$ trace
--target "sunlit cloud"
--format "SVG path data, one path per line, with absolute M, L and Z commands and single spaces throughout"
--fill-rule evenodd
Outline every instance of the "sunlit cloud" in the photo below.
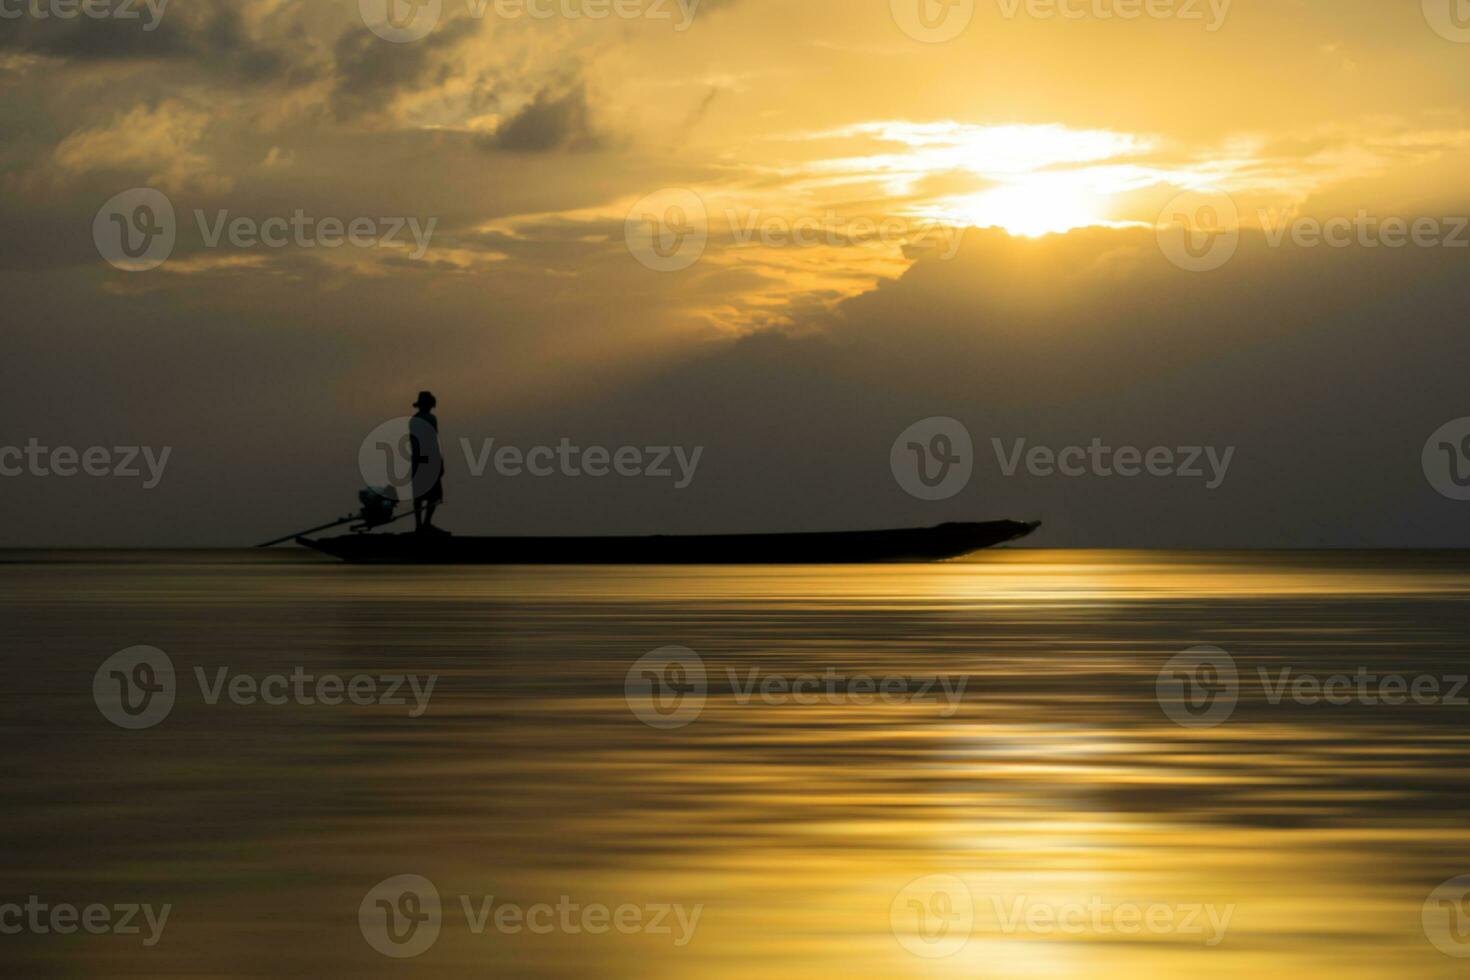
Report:
M 976 125 L 947 122 L 922 123 L 887 121 L 865 123 L 816 134 L 812 138 L 849 137 L 871 137 L 874 141 L 906 147 L 906 152 L 857 158 L 871 167 L 900 172 L 916 168 L 922 172 L 963 169 L 986 174 L 1028 173 L 1048 166 L 1098 161 L 1147 152 L 1157 143 L 1151 138 L 1102 130 L 1078 130 L 1059 125 Z M 825 161 L 827 167 L 840 168 L 852 164 L 852 160 Z
M 959 226 L 999 227 L 1012 234 L 1030 236 L 1066 231 L 1087 226 L 1119 223 L 1110 206 L 1115 195 L 1174 177 L 1158 168 L 1124 162 L 1144 158 L 1158 149 L 1157 137 L 1103 130 L 1082 130 L 1054 124 L 989 126 L 946 122 L 917 123 L 884 120 L 813 134 L 812 139 L 857 139 L 875 144 L 875 152 L 814 161 L 806 169 L 845 181 L 863 177 L 880 181 L 886 193 L 898 198 L 915 198 L 928 180 L 948 174 L 970 174 L 984 189 L 970 193 L 913 199 L 904 204 L 906 213 Z
M 195 187 L 229 189 L 233 179 L 221 174 L 206 154 L 200 151 L 209 122 L 209 113 L 176 100 L 168 100 L 153 106 L 138 106 L 104 124 L 75 131 L 60 142 L 53 153 L 54 164 L 66 173 L 78 174 L 132 167 L 147 173 L 150 184 L 172 189 Z

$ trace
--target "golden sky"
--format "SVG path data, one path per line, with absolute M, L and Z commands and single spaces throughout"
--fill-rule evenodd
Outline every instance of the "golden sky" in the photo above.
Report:
M 6 193 L 53 202 L 83 196 L 105 179 L 160 188 L 187 209 L 270 212 L 266 200 L 345 218 L 384 210 L 438 217 L 436 246 L 418 260 L 480 276 L 488 294 L 538 257 L 535 242 L 595 242 L 642 197 L 668 189 L 692 190 L 708 208 L 714 263 L 760 281 L 697 312 L 706 323 L 736 329 L 782 320 L 783 304 L 853 292 L 900 269 L 899 240 L 946 228 L 997 226 L 1025 236 L 1097 224 L 1151 223 L 1178 191 L 1206 188 L 1232 193 L 1250 226 L 1260 208 L 1305 204 L 1361 182 L 1355 203 L 1370 210 L 1447 206 L 1462 197 L 1467 46 L 1438 35 L 1432 17 L 1415 3 L 1206 0 L 814 0 L 788 4 L 753 0 L 592 0 L 430 0 L 404 41 L 385 41 L 367 29 L 387 0 L 173 2 L 156 23 L 23 18 L 7 23 L 3 77 L 25 100 L 7 100 Z M 174 262 L 171 273 L 206 274 L 224 265 L 265 275 L 293 257 L 209 254 Z M 396 256 L 344 250 L 333 263 L 345 276 L 395 274 Z M 890 224 L 865 248 L 829 247 L 853 224 Z M 821 244 L 792 248 L 778 233 L 802 219 Z M 575 261 L 560 272 L 606 284 Z
M 1156 276 L 1172 291 L 1216 290 L 1228 276 L 1260 289 L 1274 270 L 1371 259 L 1366 248 L 1309 251 L 1278 243 L 1255 265 L 1252 246 L 1285 215 L 1445 220 L 1466 212 L 1470 36 L 1450 0 L 709 0 L 391 0 L 322 0 L 182 0 L 138 6 L 140 20 L 45 17 L 53 0 L 5 0 L 0 28 L 0 185 L 5 197 L 4 277 L 26 322 L 16 340 L 33 355 L 37 390 L 63 391 L 67 370 L 89 377 L 90 390 L 129 391 L 118 356 L 158 401 L 139 423 L 170 416 L 164 404 L 244 384 L 223 367 L 234 358 L 282 379 L 298 418 L 373 419 L 388 387 L 442 387 L 465 412 L 548 414 L 601 397 L 647 403 L 640 386 L 757 338 L 864 337 L 853 315 L 949 277 L 946 296 L 1041 314 L 1059 286 L 1031 292 L 1041 268 L 1088 270 L 1076 302 L 1132 303 L 1141 318 L 1186 301 L 1133 287 Z M 93 233 L 114 196 L 138 187 L 162 193 L 176 214 L 176 238 L 165 262 L 147 271 L 103 260 Z M 311 220 L 412 219 L 432 234 L 417 247 L 409 234 L 369 247 L 272 247 L 211 239 L 225 221 L 287 219 L 298 213 Z M 1225 270 L 1200 274 L 1170 266 L 1154 235 L 1201 201 L 1228 201 L 1227 225 L 1242 227 L 1241 254 Z M 1416 247 L 1394 253 L 1394 263 L 1435 276 L 1458 251 Z M 87 367 L 58 360 L 94 342 L 93 324 L 126 348 Z M 919 296 L 891 315 L 898 336 L 929 328 L 937 319 Z M 977 313 L 975 339 L 1014 324 Z M 974 272 L 921 274 L 929 259 Z M 993 262 L 1019 262 L 1008 276 L 984 279 Z M 1322 312 L 1301 308 L 1292 316 L 1316 325 Z M 235 392 L 254 408 L 261 392 Z M 1052 322 L 1026 341 L 1064 329 Z M 178 355 L 189 370 L 164 373 Z

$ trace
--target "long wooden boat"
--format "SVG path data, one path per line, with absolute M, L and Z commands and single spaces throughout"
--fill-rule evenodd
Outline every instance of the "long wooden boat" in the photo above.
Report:
M 928 528 L 853 532 L 692 536 L 620 537 L 462 537 L 446 534 L 353 534 L 324 538 L 296 537 L 296 543 L 349 563 L 409 565 L 483 565 L 816 564 L 929 562 L 955 558 L 1021 538 L 1038 528 L 1039 522 L 1000 521 L 979 523 L 950 523 Z

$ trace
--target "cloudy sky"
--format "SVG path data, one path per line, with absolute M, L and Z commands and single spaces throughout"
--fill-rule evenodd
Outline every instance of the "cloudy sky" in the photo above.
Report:
M 0 456 L 7 546 L 232 546 L 343 514 L 355 498 L 362 440 L 430 387 L 438 394 L 448 470 L 444 524 L 461 533 L 624 533 L 836 529 L 1007 517 L 1047 522 L 1034 544 L 1053 546 L 1470 546 L 1470 503 L 1456 499 L 1470 406 L 1470 246 L 1470 27 L 1455 0 L 498 0 L 91 0 L 0 0 L 0 283 L 6 303 L 2 447 L 76 450 L 138 446 L 169 455 L 160 475 L 58 476 L 52 455 Z M 473 474 L 473 456 L 493 445 L 702 449 L 693 477 Z M 890 464 L 899 433 L 933 416 L 955 419 L 973 441 L 972 477 L 946 500 L 920 500 Z M 1177 472 L 1196 447 L 1230 460 L 1220 479 L 1086 466 L 1079 476 L 1008 461 L 1019 447 L 1057 452 L 1093 445 L 1169 450 Z

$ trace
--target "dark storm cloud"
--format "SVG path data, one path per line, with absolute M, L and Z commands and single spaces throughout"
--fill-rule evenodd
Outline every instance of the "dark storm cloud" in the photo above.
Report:
M 79 63 L 150 61 L 191 63 L 211 71 L 223 71 L 252 82 L 268 82 L 300 77 L 287 54 L 251 37 L 237 7 L 224 3 L 199 6 L 169 5 L 155 24 L 143 3 L 129 7 L 139 13 L 138 19 L 80 17 L 72 19 L 26 17 L 6 22 L 0 37 L 0 49 L 49 57 Z M 111 5 L 122 10 L 120 0 Z
M 216 59 L 234 67 L 239 74 L 251 81 L 271 81 L 293 74 L 290 63 L 283 53 L 256 43 L 250 38 L 238 11 L 225 7 L 215 12 L 205 23 L 195 39 L 196 49 L 204 60 Z
M 585 83 L 579 81 L 560 92 L 553 86 L 544 87 L 536 95 L 532 102 L 505 122 L 483 144 L 488 148 L 510 152 L 531 153 L 596 150 L 604 145 L 603 139 L 594 131 L 587 99 Z
M 334 49 L 335 68 L 331 98 L 332 108 L 337 118 L 342 121 L 383 112 L 397 95 L 414 90 L 446 76 L 452 70 L 444 64 L 443 54 L 477 32 L 479 23 L 471 19 L 457 19 L 446 24 L 415 44 L 389 44 L 360 28 L 348 28 L 339 36 Z

